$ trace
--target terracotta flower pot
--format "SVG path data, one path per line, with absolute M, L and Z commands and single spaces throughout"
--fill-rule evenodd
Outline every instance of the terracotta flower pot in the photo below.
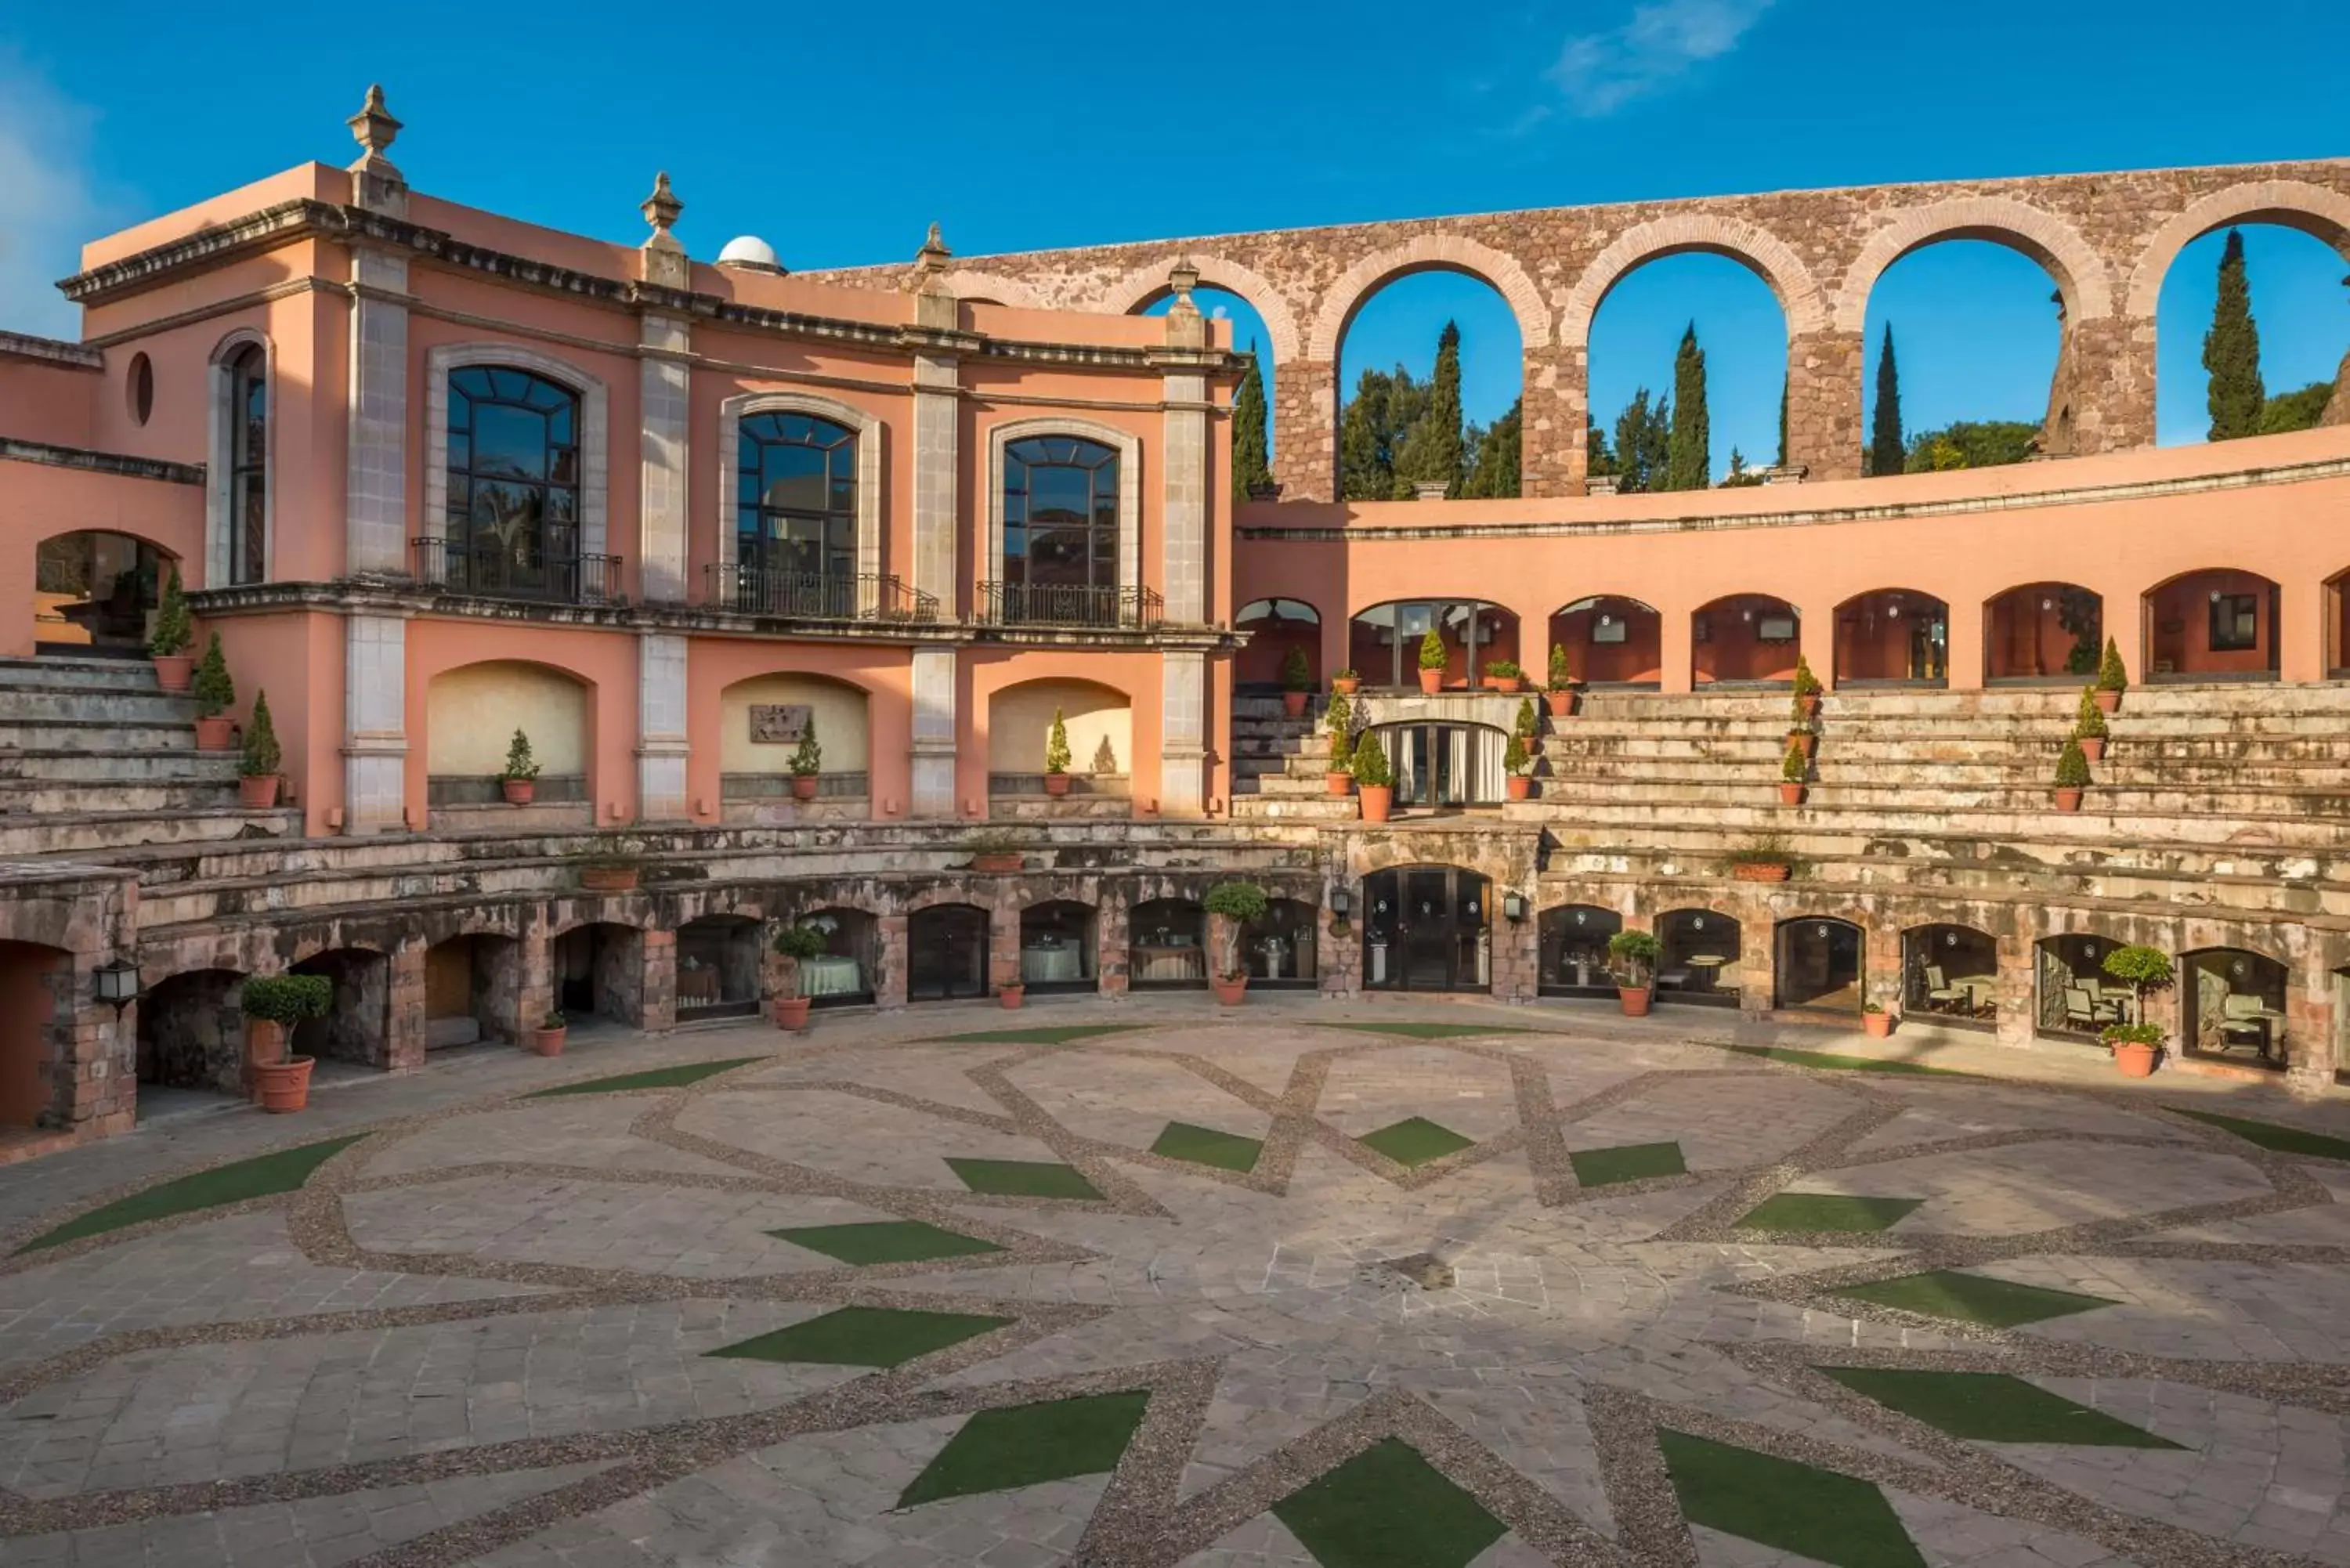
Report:
M 2118 710 L 2123 695 L 2121 691 L 2099 688 L 2094 690 L 2093 696 L 2096 706 L 2105 713 L 2110 715 Z
M 1065 773 L 1049 773 L 1043 776 L 1046 795 L 1056 798 L 1066 796 L 1070 789 L 1070 776 Z
M 215 753 L 235 750 L 234 727 L 233 722 L 224 716 L 200 717 L 194 721 L 195 745 L 199 751 Z
M 1219 977 L 1211 981 L 1218 1002 L 1224 1007 L 1241 1006 L 1244 999 L 1248 980 L 1246 974 L 1228 979 Z
M 246 809 L 260 810 L 271 809 L 276 806 L 280 781 L 278 774 L 244 775 L 239 781 L 240 805 Z
M 970 868 L 974 872 L 983 874 L 1016 873 L 1024 869 L 1024 857 L 1018 852 L 985 852 L 972 855 Z
M 1792 731 L 1787 733 L 1786 743 L 1788 747 L 1799 748 L 1807 761 L 1816 754 L 1818 737 L 1814 732 L 1807 731 Z
M 567 1025 L 551 1029 L 534 1027 L 525 1032 L 526 1047 L 533 1054 L 542 1057 L 558 1057 L 562 1053 L 567 1034 Z
M 1567 717 L 1575 713 L 1578 704 L 1578 693 L 1571 690 L 1548 691 L 1544 693 L 1545 707 L 1551 717 Z
M 2053 791 L 2055 808 L 2061 813 L 2077 813 L 2080 809 L 2085 793 L 2082 789 L 2059 787 Z
M 1816 716 L 1821 707 L 1822 700 L 1819 694 L 1803 694 L 1795 699 L 1803 713 L 1807 719 Z
M 308 1085 L 315 1059 L 305 1057 L 293 1057 L 280 1061 L 256 1064 L 255 1075 L 260 1103 L 264 1111 L 274 1114 L 288 1114 L 301 1111 L 306 1107 Z
M 998 993 L 1000 1004 L 1004 1010 L 1016 1010 L 1022 1007 L 1024 998 L 1024 983 L 1017 983 L 1001 987 Z
M 1306 691 L 1286 691 L 1282 694 L 1285 716 L 1294 719 L 1305 717 L 1311 694 Z
M 633 890 L 639 884 L 639 869 L 634 867 L 588 865 L 581 867 L 579 874 L 579 885 L 583 890 L 600 892 L 622 892 Z
M 185 692 L 192 685 L 194 659 L 189 654 L 153 656 L 152 663 L 160 690 L 168 692 Z
M 1391 785 L 1367 785 L 1359 786 L 1357 791 L 1362 821 L 1372 823 L 1384 823 L 1388 820 L 1392 804 L 1393 790 Z
M 2076 737 L 2076 742 L 2080 747 L 2086 761 L 2094 763 L 2101 761 L 2106 745 L 2106 738 L 2100 736 Z
M 1530 775 L 1513 774 L 1505 776 L 1505 797 L 1513 801 L 1523 801 L 1530 798 L 1533 791 L 1534 781 Z
M 244 1091 L 250 1097 L 257 1098 L 258 1069 L 262 1064 L 283 1061 L 287 1056 L 286 1026 L 280 1022 L 248 1016 L 244 1019 L 245 1054 L 242 1080 Z
M 2148 1077 L 2154 1073 L 2159 1053 L 2158 1046 L 2141 1043 L 2118 1043 L 2111 1047 L 2116 1065 L 2121 1075 L 2132 1077 Z
M 1623 1015 L 1635 1017 L 1645 1016 L 1649 1012 L 1652 998 L 1652 989 L 1648 983 L 1638 986 L 1618 986 L 1618 998 Z
M 1783 882 L 1788 880 L 1791 867 L 1784 864 L 1755 863 L 1737 863 L 1732 866 L 1731 872 L 1734 880 L 1752 882 Z
M 1866 1034 L 1871 1038 L 1882 1039 L 1889 1037 L 1895 1025 L 1895 1016 L 1887 1012 L 1864 1012 L 1862 1019 Z
M 803 802 L 816 799 L 819 781 L 817 774 L 793 774 L 790 786 L 793 799 Z
M 776 1027 L 787 1031 L 797 1032 L 806 1027 L 810 1008 L 810 998 L 802 996 L 778 997 L 772 1002 L 772 1015 Z
M 502 794 L 506 804 L 519 806 L 532 805 L 535 799 L 536 781 L 524 779 L 505 779 L 501 781 Z
M 1350 696 L 1358 691 L 1360 683 L 1359 677 L 1348 677 L 1347 678 L 1334 678 L 1330 683 L 1333 692 Z
M 1329 794 L 1335 797 L 1345 797 L 1349 792 L 1353 783 L 1351 774 L 1342 771 L 1326 772 L 1326 786 Z
M 1807 788 L 1804 784 L 1782 782 L 1779 786 L 1781 803 L 1787 806 L 1799 806 L 1804 803 Z
M 1443 687 L 1444 670 L 1422 669 L 1418 671 L 1420 691 L 1423 694 L 1431 695 L 1439 693 Z
M 1523 677 L 1512 676 L 1487 676 L 1483 678 L 1485 686 L 1501 692 L 1513 693 L 1520 691 L 1523 683 Z

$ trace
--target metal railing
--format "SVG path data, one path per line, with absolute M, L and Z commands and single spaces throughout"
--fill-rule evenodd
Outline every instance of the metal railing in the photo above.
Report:
M 1013 583 L 992 581 L 980 584 L 981 619 L 992 624 L 1109 628 L 1147 628 L 1158 626 L 1163 618 L 1163 599 L 1158 592 L 1145 587 Z
M 427 536 L 411 539 L 417 579 L 456 595 L 561 604 L 598 605 L 614 603 L 620 597 L 621 563 L 619 556 L 578 552 L 568 529 L 506 544 L 490 536 Z
M 705 567 L 705 604 L 740 613 L 772 618 L 927 623 L 939 618 L 936 597 L 911 589 L 894 575 L 838 576 L 775 570 L 743 563 L 712 563 Z

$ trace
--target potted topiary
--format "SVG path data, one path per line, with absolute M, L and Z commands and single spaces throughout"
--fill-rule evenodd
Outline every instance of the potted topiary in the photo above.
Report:
M 2142 944 L 2126 944 L 2107 951 L 2100 966 L 2106 974 L 2130 986 L 2133 992 L 2133 1022 L 2108 1025 L 2100 1036 L 2112 1051 L 2117 1068 L 2124 1076 L 2143 1077 L 2152 1075 L 2165 1037 L 2160 1027 L 2146 1020 L 2146 1000 L 2148 993 L 2171 984 L 2175 971 L 2168 955 L 2160 949 Z
M 180 573 L 176 566 L 169 570 L 148 648 L 160 689 L 167 692 L 182 692 L 190 688 L 194 659 L 186 652 L 194 640 L 192 618 L 184 597 Z
M 792 778 L 791 788 L 794 798 L 802 802 L 814 800 L 817 794 L 822 752 L 817 739 L 816 722 L 812 711 L 804 723 L 799 742 L 787 764 Z
M 1505 773 L 1505 795 L 1508 800 L 1522 801 L 1531 798 L 1533 785 L 1532 772 L 1534 763 L 1523 737 L 1513 732 L 1506 742 L 1503 757 Z
M 1611 934 L 1607 945 L 1610 972 L 1617 983 L 1620 1007 L 1625 1016 L 1646 1016 L 1651 1005 L 1653 974 L 1664 953 L 1660 940 L 1647 930 L 1627 929 Z
M 1572 716 L 1577 708 L 1577 691 L 1568 656 L 1563 645 L 1555 644 L 1550 651 L 1545 701 L 1552 717 Z
M 1813 709 L 1807 709 L 1804 698 L 1798 696 L 1790 700 L 1790 727 L 1786 732 L 1785 743 L 1790 746 L 1799 746 L 1807 760 L 1815 755 L 1818 738 L 1812 715 Z M 1817 707 L 1815 698 L 1812 707 Z
M 1063 710 L 1056 707 L 1048 739 L 1045 760 L 1045 786 L 1048 796 L 1059 797 L 1066 795 L 1070 788 L 1069 769 L 1072 758 Z
M 1353 757 L 1352 774 L 1357 786 L 1362 820 L 1367 823 L 1386 823 L 1392 808 L 1392 774 L 1385 750 L 1374 731 L 1364 731 Z
M 2080 809 L 2085 790 L 2092 783 L 2087 759 L 2078 740 L 2068 738 L 2060 754 L 2054 774 L 2054 797 L 2056 809 L 2064 813 L 2074 813 Z
M 2109 729 L 2103 709 L 2096 703 L 2095 688 L 2085 688 L 2080 699 L 2073 734 L 2086 761 L 2093 763 L 2100 762 L 2109 736 Z
M 535 798 L 536 780 L 540 771 L 525 732 L 518 727 L 514 733 L 504 764 L 497 777 L 504 802 L 517 806 L 531 805 Z
M 826 933 L 813 926 L 794 923 L 782 926 L 773 941 L 773 948 L 784 960 L 778 992 L 773 1003 L 773 1019 L 779 1028 L 796 1032 L 806 1027 L 811 1002 L 800 985 L 800 963 L 823 955 L 827 950 Z
M 279 791 L 282 754 L 267 706 L 265 690 L 257 692 L 251 720 L 246 728 L 239 767 L 239 791 L 241 805 L 247 809 L 263 810 L 274 808 Z
M 226 665 L 221 637 L 215 632 L 211 634 L 204 656 L 194 670 L 192 689 L 199 712 L 194 723 L 196 747 L 199 751 L 224 752 L 234 749 L 234 726 L 224 711 L 236 701 L 234 682 Z
M 1302 646 L 1293 645 L 1284 657 L 1281 669 L 1284 711 L 1286 716 L 1293 719 L 1304 717 L 1315 685 L 1306 655 Z
M 1783 882 L 1789 879 L 1795 863 L 1783 836 L 1775 833 L 1759 836 L 1730 851 L 1724 857 L 1735 880 L 1756 882 Z
M 1015 1010 L 1021 1008 L 1024 1000 L 1024 981 L 1016 977 L 1014 981 L 1000 987 L 997 993 L 1000 1004 L 1004 1010 Z
M 969 869 L 976 873 L 992 874 L 1018 872 L 1024 868 L 1024 860 L 1018 840 L 1008 829 L 993 829 L 974 835 L 965 842 L 964 847 L 971 857 Z
M 1516 692 L 1523 685 L 1523 673 L 1522 668 L 1513 660 L 1498 659 L 1487 662 L 1482 667 L 1481 677 L 1482 683 L 1501 692 Z
M 1793 681 L 1794 704 L 1797 717 L 1806 722 L 1818 713 L 1825 688 L 1809 667 L 1806 658 L 1800 653 Z
M 1809 763 L 1804 748 L 1798 744 L 1790 743 L 1783 759 L 1782 781 L 1779 787 L 1782 804 L 1788 806 L 1799 806 L 1804 803 Z
M 1328 755 L 1326 766 L 1326 784 L 1331 796 L 1344 797 L 1351 788 L 1352 701 L 1345 691 L 1335 691 L 1325 711 L 1324 725 L 1328 742 Z
M 303 1021 L 326 1017 L 333 1005 L 333 983 L 325 976 L 287 973 L 250 978 L 242 985 L 239 1006 L 246 1020 L 248 1084 L 265 1110 L 277 1115 L 303 1110 L 314 1059 L 290 1054 L 289 1030 Z
M 615 833 L 597 833 L 577 850 L 582 861 L 577 877 L 583 891 L 605 893 L 631 891 L 638 886 L 643 861 L 643 842 Z
M 1421 640 L 1418 656 L 1419 687 L 1424 694 L 1436 694 L 1442 689 L 1448 654 L 1439 632 L 1432 626 Z
M 1243 1002 L 1248 976 L 1241 956 L 1241 944 L 1245 924 L 1263 918 L 1270 901 L 1263 888 L 1246 881 L 1227 881 L 1211 886 L 1202 900 L 1206 913 L 1221 921 L 1211 984 L 1220 1004 L 1233 1007 Z
M 2116 639 L 2108 636 L 2093 688 L 2096 704 L 2104 712 L 2110 714 L 2117 711 L 2128 682 Z
M 1870 1002 L 1863 1006 L 1862 1018 L 1866 1033 L 1869 1037 L 1881 1039 L 1889 1037 L 1897 1020 L 1880 1004 Z
M 1359 689 L 1359 674 L 1350 667 L 1335 673 L 1331 679 L 1331 688 L 1334 694 L 1351 695 Z
M 536 1025 L 525 1032 L 526 1048 L 534 1054 L 543 1057 L 556 1057 L 562 1054 L 567 1033 L 567 1021 L 565 1014 L 556 1010 L 549 1010 Z

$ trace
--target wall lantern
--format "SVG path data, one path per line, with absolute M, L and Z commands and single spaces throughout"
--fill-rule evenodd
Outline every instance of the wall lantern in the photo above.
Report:
M 1344 888 L 1332 890 L 1327 902 L 1332 914 L 1336 919 L 1344 919 L 1349 914 L 1351 903 L 1349 895 Z
M 137 965 L 123 960 L 116 960 L 93 970 L 96 1000 L 110 1004 L 119 1013 L 140 996 L 140 972 Z
M 1523 896 L 1514 890 L 1504 893 L 1503 906 L 1505 918 L 1512 922 L 1523 921 L 1527 912 L 1527 904 Z

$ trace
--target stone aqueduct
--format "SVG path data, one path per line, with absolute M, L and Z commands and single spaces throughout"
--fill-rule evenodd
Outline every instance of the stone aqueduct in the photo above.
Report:
M 1451 270 L 1482 278 L 1500 292 L 1515 316 L 1523 349 L 1523 493 L 1534 497 L 1581 494 L 1585 483 L 1589 327 L 1608 291 L 1642 264 L 1683 252 L 1723 254 L 1752 269 L 1777 296 L 1788 329 L 1789 462 L 1814 479 L 1856 477 L 1863 443 L 1863 325 L 1873 285 L 1900 257 L 1939 240 L 1982 239 L 2011 246 L 2045 267 L 2061 295 L 2064 335 L 2048 411 L 2047 451 L 2085 454 L 2152 444 L 2155 435 L 2156 306 L 2169 263 L 2194 238 L 2231 223 L 2276 223 L 2314 235 L 2350 261 L 2350 159 L 2269 164 L 1878 186 L 1540 210 L 1094 246 L 962 259 L 952 281 L 959 294 L 1008 306 L 1134 312 L 1168 293 L 1170 270 L 1187 257 L 1206 284 L 1243 296 L 1263 316 L 1270 339 L 1278 477 L 1287 499 L 1334 500 L 1339 344 L 1355 312 L 1383 285 L 1416 271 Z M 901 266 L 814 274 L 840 283 L 894 287 Z M 2334 399 L 2328 422 L 2350 422 L 2350 395 Z

